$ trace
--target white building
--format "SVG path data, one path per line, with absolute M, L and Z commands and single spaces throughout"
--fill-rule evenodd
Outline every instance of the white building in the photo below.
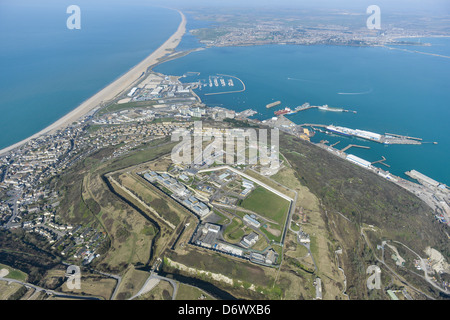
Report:
M 350 154 L 348 155 L 347 155 L 346 159 L 351 162 L 363 167 L 367 168 L 371 167 L 371 163 L 370 162 L 356 156 L 351 154 Z
M 132 97 L 137 90 L 138 88 L 137 87 L 133 87 L 129 93 L 127 95 L 128 97 Z

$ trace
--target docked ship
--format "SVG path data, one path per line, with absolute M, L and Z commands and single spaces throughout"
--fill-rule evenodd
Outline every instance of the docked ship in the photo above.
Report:
M 354 136 L 368 140 L 369 140 L 382 143 L 384 139 L 382 135 L 368 131 L 356 129 L 352 129 L 338 126 L 330 125 L 325 128 L 331 132 L 346 136 Z
M 284 109 L 282 109 L 274 112 L 274 114 L 278 116 L 292 113 L 294 112 L 289 108 L 287 107 Z
M 327 126 L 326 129 L 331 132 L 350 137 L 354 135 L 354 131 L 351 129 L 342 127 L 338 127 L 331 125 L 329 126 Z
M 338 112 L 342 112 L 345 110 L 341 108 L 331 108 L 327 105 L 322 105 L 324 106 L 319 106 L 318 108 L 319 110 L 328 111 Z
M 310 108 L 310 104 L 307 102 L 303 104 L 304 105 L 298 106 L 296 107 L 294 111 L 298 112 L 299 111 L 305 110 L 309 108 Z

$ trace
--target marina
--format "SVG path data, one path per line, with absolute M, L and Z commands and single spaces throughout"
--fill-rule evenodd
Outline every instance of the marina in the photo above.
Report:
M 222 86 L 224 86 L 224 87 L 228 84 L 228 86 L 233 87 L 234 85 L 233 78 L 241 82 L 243 88 L 241 90 L 225 91 L 209 93 L 206 93 L 205 96 L 214 95 L 226 94 L 233 93 L 237 93 L 244 92 L 246 89 L 245 83 L 240 79 L 237 77 L 230 75 L 221 74 L 217 74 L 217 76 L 211 77 L 210 75 L 209 80 L 209 84 L 211 88 L 212 86 L 211 78 L 213 78 L 214 85 L 215 87 L 219 87 L 218 78 Z M 225 82 L 224 78 L 222 77 L 229 77 L 228 83 Z

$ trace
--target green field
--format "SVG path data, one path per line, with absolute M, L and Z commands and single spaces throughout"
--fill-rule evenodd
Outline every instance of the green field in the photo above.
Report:
M 269 219 L 273 220 L 279 224 L 281 228 L 283 228 L 286 215 L 289 208 L 290 203 L 286 200 L 262 187 L 258 186 L 248 197 L 241 202 L 240 206 L 244 208 L 255 212 Z
M 201 290 L 198 288 L 188 285 L 181 283 L 179 283 L 179 288 L 177 293 L 176 300 L 198 300 L 202 298 L 206 300 L 213 300 L 213 298 L 209 295 L 205 293 Z
M 0 269 L 6 269 L 10 272 L 6 275 L 6 279 L 7 278 L 13 279 L 21 281 L 26 281 L 27 279 L 27 274 L 21 271 L 8 266 L 0 263 Z
M 155 105 L 155 101 L 143 101 L 141 102 L 130 102 L 119 104 L 113 104 L 106 107 L 100 110 L 98 113 L 99 116 L 103 115 L 110 112 L 115 112 L 128 109 L 139 108 L 143 108 Z

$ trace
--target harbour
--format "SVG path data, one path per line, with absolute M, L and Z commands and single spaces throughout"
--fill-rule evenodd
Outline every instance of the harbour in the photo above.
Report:
M 331 125 L 326 126 L 321 126 L 326 128 L 326 132 L 341 135 L 349 137 L 355 137 L 383 144 L 402 144 L 419 145 L 423 143 L 422 138 L 416 138 L 394 134 L 386 134 L 384 135 L 364 130 L 356 129 L 352 129 L 344 127 L 337 126 Z M 437 144 L 437 141 L 432 143 Z
M 342 108 L 336 108 L 330 107 L 326 104 L 321 106 L 315 106 L 311 105 L 307 102 L 293 109 L 287 107 L 283 109 L 274 112 L 275 115 L 294 114 L 303 111 L 315 108 L 321 111 L 340 112 L 347 112 L 356 114 L 357 112 L 358 111 L 349 110 Z M 278 101 L 271 104 L 266 105 L 266 108 L 270 108 L 277 105 L 282 104 L 280 103 L 282 102 Z
M 426 56 L 417 57 L 424 65 L 424 74 L 434 80 L 422 81 L 411 66 L 412 55 L 401 54 L 401 57 L 377 48 L 368 48 L 358 54 L 376 59 L 377 65 L 368 65 L 363 61 L 358 61 L 355 65 L 350 57 L 357 49 L 352 47 L 314 46 L 293 47 L 289 46 L 261 46 L 228 48 L 227 54 L 216 48 L 210 48 L 160 66 L 161 71 L 174 74 L 193 70 L 212 75 L 213 72 L 231 74 L 242 78 L 248 88 L 244 94 L 228 94 L 205 96 L 208 91 L 201 92 L 200 97 L 205 104 L 213 106 L 228 106 L 237 112 L 253 107 L 258 113 L 255 118 L 261 121 L 277 116 L 273 112 L 289 107 L 292 111 L 283 115 L 297 125 L 308 124 L 326 124 L 322 127 L 315 127 L 316 136 L 311 138 L 314 143 L 324 139 L 334 142 L 341 140 L 341 146 L 347 139 L 339 139 L 339 134 L 330 132 L 325 126 L 332 124 L 353 129 L 357 128 L 388 136 L 387 144 L 378 142 L 368 150 L 355 148 L 356 155 L 377 160 L 383 155 L 388 159 L 392 172 L 403 177 L 405 171 L 415 168 L 428 175 L 436 177 L 448 183 L 449 171 L 445 170 L 449 139 L 446 123 L 448 112 L 444 107 L 449 95 L 447 91 L 435 92 L 436 88 L 445 83 L 449 73 L 443 68 L 437 68 L 438 60 L 433 60 Z M 344 63 L 350 66 L 343 74 L 332 68 Z M 325 105 L 331 108 L 358 111 L 352 112 L 322 110 L 317 107 Z M 286 80 L 286 61 L 289 65 L 290 77 L 305 80 L 299 81 Z M 414 139 L 395 139 L 391 133 L 407 137 L 417 137 L 422 138 L 414 143 Z M 381 72 L 377 66 L 381 63 L 389 67 L 386 72 Z M 371 79 L 361 77 L 361 71 L 365 67 Z M 317 73 L 317 65 L 324 65 L 323 72 Z M 356 95 L 337 94 L 343 92 L 365 93 Z M 275 81 L 266 81 L 268 73 Z M 402 72 L 392 72 L 393 65 Z M 269 108 L 265 106 L 278 101 L 276 105 Z M 395 143 L 402 142 L 402 146 L 392 147 Z M 424 105 L 429 106 L 428 112 L 424 113 Z M 442 39 L 443 45 L 447 48 L 447 40 Z M 287 57 L 281 64 L 280 56 Z M 249 69 L 261 72 L 248 73 Z M 353 136 L 358 140 L 372 141 Z M 292 56 L 286 56 L 287 51 L 292 52 Z M 365 144 L 356 142 L 351 144 Z

